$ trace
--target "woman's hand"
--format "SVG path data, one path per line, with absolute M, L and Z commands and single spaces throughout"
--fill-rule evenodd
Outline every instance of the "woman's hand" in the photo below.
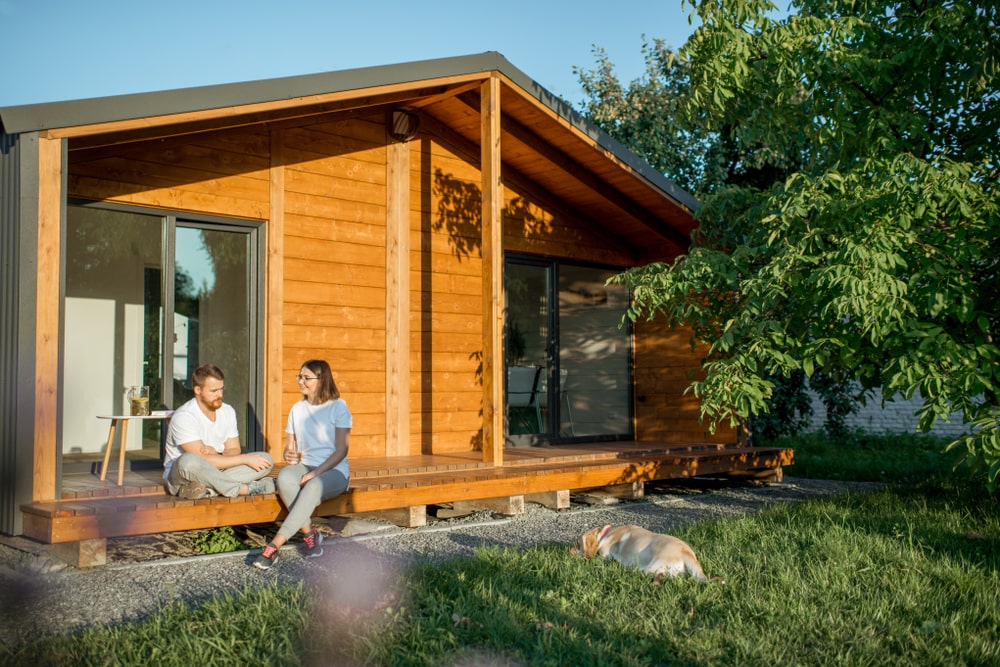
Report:
M 303 475 L 300 479 L 300 486 L 304 486 L 308 482 L 317 476 L 316 470 L 312 470 Z
M 284 460 L 291 465 L 295 465 L 301 463 L 302 455 L 297 448 L 297 443 L 290 436 L 283 453 Z

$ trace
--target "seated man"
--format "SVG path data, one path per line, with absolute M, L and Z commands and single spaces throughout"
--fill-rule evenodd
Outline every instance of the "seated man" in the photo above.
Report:
M 275 493 L 274 479 L 266 477 L 273 467 L 273 459 L 265 452 L 241 453 L 235 409 L 223 402 L 224 375 L 218 367 L 207 363 L 197 368 L 192 375 L 194 397 L 173 412 L 165 442 L 164 480 L 169 493 L 187 499 L 195 499 L 218 495 L 229 497 Z

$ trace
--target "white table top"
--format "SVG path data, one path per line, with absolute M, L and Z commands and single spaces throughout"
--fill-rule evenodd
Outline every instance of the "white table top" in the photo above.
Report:
M 112 419 L 116 420 L 127 419 L 138 419 L 142 420 L 161 419 L 166 419 L 171 417 L 173 412 L 172 410 L 168 411 L 155 411 L 149 415 L 98 415 L 97 418 L 102 419 Z

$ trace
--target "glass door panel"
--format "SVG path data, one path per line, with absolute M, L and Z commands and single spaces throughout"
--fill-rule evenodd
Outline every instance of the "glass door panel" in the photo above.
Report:
M 507 299 L 505 340 L 507 377 L 507 443 L 512 446 L 531 445 L 564 441 L 576 438 L 619 439 L 632 436 L 630 330 L 619 323 L 628 306 L 628 291 L 622 287 L 605 285 L 615 270 L 524 258 L 507 260 L 505 282 Z
M 564 265 L 559 266 L 559 395 L 560 433 L 576 436 L 606 436 L 631 434 L 630 334 L 627 328 L 618 326 L 628 306 L 628 292 L 624 287 L 604 284 L 614 272 L 609 269 Z
M 173 391 L 172 406 L 177 407 L 193 396 L 190 380 L 191 372 L 202 363 L 213 363 L 225 372 L 225 401 L 236 409 L 242 446 L 252 445 L 256 428 L 250 421 L 253 412 L 250 386 L 256 366 L 250 345 L 251 321 L 251 237 L 246 231 L 198 228 L 179 225 L 176 230 L 175 245 L 175 269 L 173 294 L 172 381 Z
M 506 346 L 508 434 L 512 436 L 548 433 L 548 411 L 541 408 L 547 405 L 545 382 L 549 372 L 551 319 L 549 300 L 551 267 L 544 265 L 509 262 L 507 266 L 506 279 L 507 306 L 506 311 Z
M 74 458 L 90 460 L 104 451 L 110 423 L 96 416 L 125 413 L 125 388 L 134 385 L 150 385 L 150 404 L 160 405 L 160 352 L 163 225 L 160 217 L 126 212 L 69 206 L 67 217 L 63 352 L 63 426 L 62 451 L 71 464 Z M 128 430 L 128 456 L 159 462 L 160 423 L 156 421 L 134 422 Z

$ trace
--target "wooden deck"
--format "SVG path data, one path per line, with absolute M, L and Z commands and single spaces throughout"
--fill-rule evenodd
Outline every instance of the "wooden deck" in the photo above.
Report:
M 481 452 L 374 459 L 351 459 L 352 477 L 349 492 L 322 504 L 315 515 L 324 516 L 392 510 L 411 517 L 435 503 L 518 498 L 543 502 L 557 494 L 577 490 L 703 475 L 768 475 L 794 462 L 791 449 L 753 448 L 711 444 L 672 445 L 646 442 L 616 442 L 565 446 L 514 448 L 505 451 L 505 465 L 499 468 L 481 461 Z M 272 522 L 283 518 L 285 510 L 275 495 L 250 497 L 185 500 L 167 495 L 159 481 L 160 471 L 127 472 L 123 487 L 90 473 L 65 474 L 62 500 L 24 504 L 24 535 L 46 543 L 61 543 L 211 527 Z

